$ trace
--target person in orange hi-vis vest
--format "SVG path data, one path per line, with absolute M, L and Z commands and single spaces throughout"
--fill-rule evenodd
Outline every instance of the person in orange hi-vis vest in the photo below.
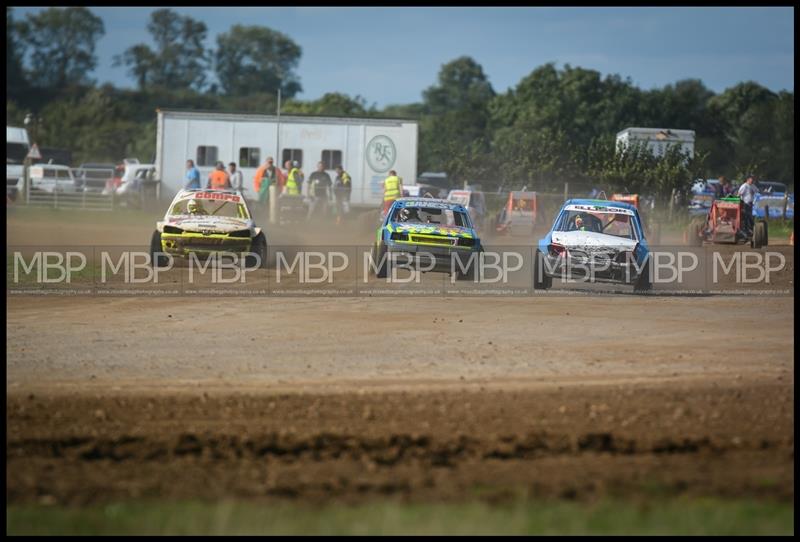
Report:
M 231 185 L 230 178 L 225 168 L 224 164 L 220 161 L 217 161 L 215 170 L 209 174 L 207 188 L 216 189 L 230 189 Z
M 274 161 L 272 157 L 268 157 L 263 165 L 258 168 L 254 177 L 254 187 L 260 203 L 265 203 L 268 199 L 268 189 L 271 184 L 277 186 L 277 193 L 280 193 L 282 187 L 285 182 L 284 175 L 280 168 L 274 166 Z

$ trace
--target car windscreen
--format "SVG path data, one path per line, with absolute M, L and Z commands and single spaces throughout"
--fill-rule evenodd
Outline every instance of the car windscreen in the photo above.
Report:
M 154 170 L 152 168 L 150 169 L 141 169 L 136 172 L 135 177 L 136 179 L 143 180 L 147 180 L 150 178 L 151 174 Z
M 70 180 L 71 178 L 68 170 L 63 169 L 46 168 L 42 170 L 42 178 L 47 179 Z M 35 176 L 35 174 L 31 176 Z
M 11 143 L 7 142 L 7 164 L 22 164 L 29 151 L 28 146 L 24 144 L 20 143 Z
M 470 194 L 466 193 L 456 193 L 448 195 L 448 200 L 466 207 L 470 205 Z
M 170 210 L 169 216 L 214 216 L 235 218 L 248 219 L 249 217 L 246 206 L 240 202 L 222 200 L 208 199 L 185 198 L 178 201 L 173 204 Z M 190 202 L 194 202 L 194 209 L 190 209 Z
M 774 208 L 782 208 L 785 202 L 789 208 L 793 207 L 793 202 L 791 198 L 785 198 L 783 195 L 777 196 L 764 195 L 754 202 L 754 206 L 758 208 L 762 208 L 768 206 Z
M 782 183 L 772 182 L 763 182 L 761 183 L 757 183 L 757 187 L 760 192 L 768 194 L 771 193 L 783 193 L 787 192 L 786 185 Z
M 533 198 L 514 198 L 512 201 L 512 205 L 511 207 L 512 213 L 529 213 L 533 211 L 534 207 L 534 202 Z
M 570 210 L 563 213 L 554 231 L 585 231 L 605 234 L 628 239 L 638 239 L 633 224 L 633 216 L 623 213 L 596 211 Z
M 413 224 L 433 224 L 462 227 L 470 227 L 466 213 L 456 210 L 436 208 L 418 207 L 413 207 L 408 206 L 394 210 L 391 220 L 395 222 Z

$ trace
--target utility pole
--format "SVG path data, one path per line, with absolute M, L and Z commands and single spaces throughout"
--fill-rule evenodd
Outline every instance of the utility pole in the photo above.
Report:
M 268 188 L 269 194 L 269 222 L 273 224 L 277 223 L 278 219 L 277 215 L 278 211 L 277 199 L 278 195 L 278 187 L 272 182 Z M 276 141 L 276 149 L 275 160 L 278 161 L 276 168 L 281 168 L 280 145 L 280 116 L 281 94 L 280 85 L 277 92 L 277 106 Z
M 281 90 L 279 86 L 277 93 L 277 116 L 276 139 L 276 151 L 275 158 L 278 163 L 278 168 L 282 165 L 281 163 L 282 159 L 280 155 L 280 120 L 281 98 Z
M 26 156 L 23 162 L 23 182 L 22 199 L 25 204 L 28 204 L 28 198 L 30 190 L 30 175 L 29 170 L 32 163 L 31 153 L 29 152 Z M 36 127 L 38 120 L 30 111 L 24 118 L 24 125 L 27 132 L 29 130 L 33 132 L 33 146 L 37 145 L 37 132 Z M 29 140 L 31 135 L 30 133 L 29 133 Z

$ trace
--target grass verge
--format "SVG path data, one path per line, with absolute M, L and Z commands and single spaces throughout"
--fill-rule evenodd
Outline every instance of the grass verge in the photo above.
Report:
M 565 501 L 547 502 L 525 501 L 502 505 L 491 505 L 480 502 L 464 504 L 406 504 L 387 502 L 353 506 L 334 504 L 319 507 L 289 503 L 275 504 L 227 501 L 220 503 L 136 501 L 81 508 L 40 505 L 14 505 L 7 507 L 7 534 L 41 535 L 150 534 L 444 534 L 735 534 L 794 534 L 794 504 L 747 500 L 677 498 L 637 503 L 618 500 L 609 500 L 591 504 Z

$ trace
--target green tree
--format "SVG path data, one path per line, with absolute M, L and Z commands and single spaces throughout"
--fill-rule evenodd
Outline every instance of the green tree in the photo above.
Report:
M 115 66 L 124 65 L 129 67 L 128 73 L 136 78 L 138 88 L 142 90 L 146 89 L 151 83 L 153 76 L 153 70 L 155 69 L 157 58 L 154 52 L 147 46 L 143 44 L 138 44 L 129 48 L 121 55 L 116 56 L 114 62 Z
M 11 100 L 7 100 L 7 125 L 14 126 L 23 126 L 24 119 L 26 114 L 24 110 L 20 108 L 18 104 Z
M 39 134 L 40 143 L 44 145 L 72 149 L 75 162 L 86 161 L 113 161 L 125 156 L 126 147 L 140 134 L 139 124 L 124 111 L 125 105 L 118 100 L 112 87 L 95 88 L 83 94 L 77 94 L 48 103 L 38 114 L 42 121 L 42 127 Z
M 770 152 L 770 158 L 766 173 L 769 177 L 793 184 L 794 182 L 794 92 L 782 91 L 778 94 L 778 98 L 774 103 L 772 118 L 774 129 L 774 142 Z
M 155 50 L 144 44 L 137 44 L 130 47 L 121 55 L 115 56 L 114 65 L 118 66 L 123 65 L 128 67 L 128 73 L 136 79 L 140 89 L 154 87 L 203 90 L 205 86 L 210 54 L 203 45 L 207 34 L 206 24 L 187 16 L 182 16 L 167 8 L 154 11 L 151 15 L 147 28 L 155 43 Z
M 266 27 L 235 25 L 227 32 L 217 36 L 217 49 L 215 55 L 215 68 L 221 89 L 225 94 L 241 96 L 259 92 L 275 93 L 279 87 L 284 97 L 290 98 L 303 91 L 295 72 L 302 52 L 300 47 L 290 38 L 284 34 Z
M 624 80 L 615 74 L 603 78 L 599 72 L 566 65 L 561 71 L 551 62 L 535 69 L 514 88 L 494 99 L 490 105 L 491 125 L 495 131 L 492 146 L 498 158 L 498 174 L 511 186 L 519 187 L 523 185 L 542 191 L 565 183 L 588 183 L 588 150 L 592 141 L 601 136 L 612 136 L 622 129 L 636 123 L 641 93 L 628 79 Z
M 772 151 L 777 146 L 774 111 L 778 103 L 778 96 L 764 87 L 751 81 L 741 83 L 710 99 L 709 106 L 722 129 L 721 142 L 729 151 L 728 170 L 733 176 L 742 180 L 747 173 L 754 173 L 762 176 L 766 174 L 772 159 Z
M 34 14 L 28 14 L 25 20 L 18 25 L 20 39 L 30 50 L 30 66 L 28 77 L 32 83 L 38 86 L 59 89 L 71 84 L 91 84 L 88 74 L 96 67 L 97 59 L 94 53 L 97 41 L 105 32 L 102 20 L 85 7 L 71 7 L 69 8 L 50 8 Z
M 540 127 L 536 129 L 524 129 L 524 125 L 518 125 L 497 131 L 493 144 L 494 154 L 497 162 L 496 175 L 497 181 L 508 189 L 519 189 L 526 185 L 528 189 L 543 191 L 566 182 L 573 182 L 581 178 L 580 168 L 575 159 L 576 152 L 564 131 L 548 127 Z
M 588 151 L 588 173 L 601 187 L 614 192 L 626 192 L 653 195 L 662 206 L 668 202 L 674 191 L 679 194 L 687 193 L 694 180 L 706 176 L 706 153 L 695 153 L 692 158 L 677 145 L 670 146 L 662 156 L 655 156 L 645 143 L 635 143 L 624 146 L 615 144 L 615 137 L 607 136 L 594 140 Z
M 380 111 L 375 113 L 383 117 L 398 118 L 417 120 L 421 119 L 425 113 L 424 105 L 420 103 L 414 103 L 410 104 L 391 104 L 386 106 Z
M 491 138 L 487 131 L 489 127 L 489 105 L 495 94 L 481 66 L 472 58 L 464 56 L 443 65 L 438 76 L 438 82 L 424 91 L 423 96 L 424 115 L 420 124 L 420 145 L 419 162 L 421 171 L 432 169 L 438 170 L 446 163 L 452 164 L 452 148 L 470 148 L 480 153 L 486 152 Z
M 353 117 L 361 117 L 368 116 L 375 113 L 374 107 L 368 110 L 366 101 L 363 97 L 359 96 L 352 98 L 345 94 L 339 93 L 327 93 L 317 100 L 305 102 L 295 101 L 288 101 L 282 109 L 282 112 L 326 116 Z
M 19 37 L 18 25 L 13 18 L 12 8 L 7 7 L 7 78 L 7 97 L 16 98 L 25 89 L 26 83 L 22 63 L 22 58 L 24 54 L 24 44 Z

